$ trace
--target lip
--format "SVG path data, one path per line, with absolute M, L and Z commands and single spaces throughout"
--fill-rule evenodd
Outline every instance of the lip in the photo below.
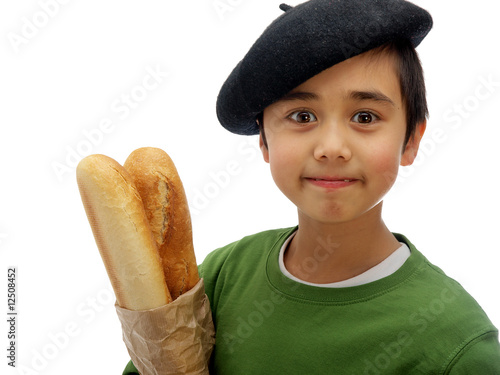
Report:
M 348 187 L 353 185 L 359 181 L 359 180 L 351 177 L 323 176 L 317 177 L 306 177 L 305 180 L 311 184 L 323 188 L 332 189 L 336 189 Z

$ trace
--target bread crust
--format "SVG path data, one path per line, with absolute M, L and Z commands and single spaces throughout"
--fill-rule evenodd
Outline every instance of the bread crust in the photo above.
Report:
M 167 285 L 173 299 L 190 290 L 198 282 L 199 277 L 193 245 L 191 220 L 186 195 L 180 178 L 174 163 L 166 152 L 158 148 L 144 147 L 136 150 L 131 153 L 124 164 L 124 168 L 129 172 L 140 194 L 160 255 Z
M 119 306 L 131 310 L 147 310 L 162 306 L 173 300 L 166 285 L 160 258 L 144 209 L 140 195 L 135 186 L 132 178 L 124 168 L 116 161 L 104 155 L 95 154 L 82 159 L 76 170 L 78 184 L 83 204 L 99 250 L 117 299 Z

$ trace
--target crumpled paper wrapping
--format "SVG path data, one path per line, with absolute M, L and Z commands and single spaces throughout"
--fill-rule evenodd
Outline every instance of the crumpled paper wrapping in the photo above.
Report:
M 205 293 L 204 283 L 202 278 L 190 291 L 183 294 L 167 305 L 154 309 L 142 311 L 131 311 L 114 304 L 122 326 L 123 338 L 132 361 L 141 375 L 209 374 L 208 365 L 215 341 L 215 334 L 209 301 Z

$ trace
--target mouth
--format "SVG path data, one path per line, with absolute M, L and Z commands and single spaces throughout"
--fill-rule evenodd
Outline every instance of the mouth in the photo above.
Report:
M 346 187 L 350 186 L 354 184 L 359 180 L 354 178 L 348 177 L 331 177 L 306 177 L 305 180 L 316 186 L 330 189 L 334 189 Z
M 346 182 L 350 182 L 355 180 L 357 179 L 341 178 L 306 178 L 316 181 L 335 181 L 342 182 L 340 181 Z

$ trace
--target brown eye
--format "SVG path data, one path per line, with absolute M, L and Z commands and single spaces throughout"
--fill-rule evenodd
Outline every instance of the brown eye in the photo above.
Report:
M 362 124 L 369 124 L 373 122 L 377 117 L 371 113 L 367 112 L 358 112 L 352 119 L 353 121 Z
M 293 113 L 288 117 L 291 119 L 297 122 L 302 124 L 307 123 L 314 121 L 316 121 L 316 119 L 315 115 L 310 112 L 306 111 L 298 111 Z

